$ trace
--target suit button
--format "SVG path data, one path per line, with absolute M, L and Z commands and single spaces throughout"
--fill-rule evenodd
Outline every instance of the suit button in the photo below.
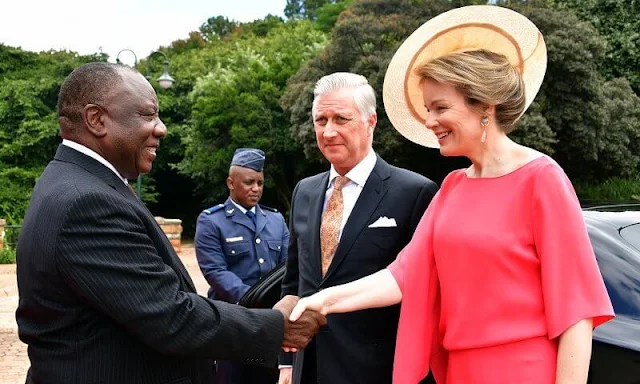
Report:
M 260 264 L 263 264 L 264 263 L 264 259 L 262 258 L 261 258 L 258 260 Z
M 258 244 L 262 243 L 261 242 L 261 239 L 259 238 L 258 238 L 254 241 Z
M 232 250 L 231 253 L 234 254 L 235 254 L 235 250 Z

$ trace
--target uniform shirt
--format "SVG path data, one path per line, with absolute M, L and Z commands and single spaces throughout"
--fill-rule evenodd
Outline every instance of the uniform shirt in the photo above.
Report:
M 208 297 L 237 304 L 242 297 L 259 279 L 286 259 L 289 239 L 289 233 L 282 215 L 275 210 L 259 205 L 254 207 L 256 216 L 256 227 L 251 220 L 229 197 L 226 202 L 203 211 L 198 218 L 195 239 L 196 255 L 201 271 L 211 287 Z

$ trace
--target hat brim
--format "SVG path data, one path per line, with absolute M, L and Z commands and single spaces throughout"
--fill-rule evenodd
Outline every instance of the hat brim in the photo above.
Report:
M 383 88 L 383 100 L 386 112 L 394 128 L 409 140 L 426 147 L 439 148 L 438 140 L 432 131 L 424 127 L 428 112 L 424 105 L 419 76 L 415 72 L 417 67 L 429 61 L 451 53 L 482 49 L 505 55 L 522 76 L 525 86 L 526 101 L 525 110 L 530 106 L 542 83 L 546 69 L 547 52 L 543 37 L 536 26 L 524 16 L 510 9 L 488 5 L 477 5 L 458 8 L 441 14 L 427 21 L 407 38 L 395 53 L 386 71 Z

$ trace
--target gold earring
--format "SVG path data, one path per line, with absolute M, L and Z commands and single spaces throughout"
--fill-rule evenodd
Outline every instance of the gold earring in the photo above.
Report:
M 481 142 L 484 143 L 485 143 L 486 139 L 486 130 L 489 123 L 489 119 L 488 116 L 484 115 L 482 118 L 480 123 L 483 130 L 481 137 Z

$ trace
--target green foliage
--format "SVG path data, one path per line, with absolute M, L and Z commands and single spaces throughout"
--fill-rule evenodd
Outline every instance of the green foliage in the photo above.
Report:
M 594 184 L 580 183 L 575 184 L 576 193 L 581 200 L 604 201 L 631 201 L 633 200 L 640 201 L 640 177 L 637 176 L 633 178 L 614 178 L 608 179 L 601 183 Z
M 287 0 L 287 5 L 285 6 L 284 13 L 287 18 L 292 19 L 301 19 L 316 20 L 323 13 L 323 17 L 327 17 L 329 13 L 334 13 L 337 8 L 331 9 L 325 6 L 338 3 L 342 0 Z
M 512 135 L 514 140 L 554 156 L 574 180 L 596 181 L 615 176 L 626 177 L 638 172 L 640 139 L 639 100 L 624 80 L 606 81 L 598 71 L 598 64 L 604 59 L 605 43 L 590 25 L 581 21 L 570 12 L 549 8 L 544 1 L 509 1 L 509 5 L 531 19 L 543 33 L 548 50 L 548 68 L 542 88 L 534 103 L 523 117 Z M 409 143 L 393 129 L 381 105 L 383 80 L 388 63 L 400 43 L 421 24 L 433 17 L 455 6 L 468 4 L 474 1 L 404 1 L 362 0 L 353 2 L 341 15 L 333 31 L 332 39 L 322 54 L 304 65 L 290 81 L 282 100 L 282 105 L 290 120 L 296 141 L 304 147 L 307 158 L 312 161 L 321 161 L 321 154 L 316 149 L 315 136 L 310 115 L 313 84 L 323 75 L 338 71 L 356 72 L 366 76 L 376 92 L 379 101 L 378 124 L 374 138 L 374 149 L 390 162 L 439 179 L 451 169 L 462 164 L 459 160 L 437 158 L 431 151 Z
M 548 50 L 548 65 L 544 82 L 536 99 L 540 112 L 555 134 L 557 142 L 553 147 L 554 158 L 560 163 L 574 181 L 596 182 L 611 177 L 627 177 L 637 172 L 640 161 L 639 152 L 640 118 L 639 99 L 624 80 L 606 81 L 598 71 L 598 63 L 602 62 L 604 55 L 604 42 L 590 24 L 580 21 L 571 12 L 523 6 L 514 8 L 533 21 L 544 35 Z
M 412 32 L 425 21 L 455 6 L 447 1 L 362 0 L 352 2 L 340 16 L 332 32 L 332 39 L 322 54 L 305 64 L 290 80 L 286 91 L 281 100 L 281 104 L 290 121 L 295 141 L 304 148 L 304 152 L 309 162 L 315 164 L 324 164 L 324 160 L 317 147 L 311 115 L 314 83 L 322 76 L 333 72 L 344 71 L 359 73 L 367 77 L 375 91 L 378 102 L 378 121 L 374 137 L 374 147 L 379 154 L 392 164 L 408 168 L 439 180 L 452 168 L 465 163 L 459 159 L 440 160 L 437 151 L 430 150 L 411 143 L 398 134 L 389 121 L 382 105 L 382 87 L 387 66 L 399 44 Z
M 603 59 L 599 65 L 600 71 L 609 79 L 624 77 L 629 81 L 636 94 L 640 94 L 640 35 L 640 0 L 549 0 L 550 4 L 559 9 L 569 9 L 576 13 L 580 19 L 591 23 L 605 42 L 605 53 Z
M 303 21 L 283 24 L 274 28 L 263 38 L 257 36 L 231 40 L 210 48 L 216 52 L 218 60 L 202 65 L 209 73 L 196 79 L 189 98 L 191 104 L 190 123 L 179 130 L 184 148 L 184 159 L 177 165 L 180 172 L 193 178 L 198 188 L 207 192 L 208 201 L 219 202 L 228 195 L 225 182 L 231 157 L 237 147 L 253 146 L 263 149 L 267 155 L 265 200 L 284 209 L 288 209 L 292 190 L 305 164 L 290 161 L 300 150 L 290 138 L 290 130 L 279 106 L 279 100 L 291 75 L 296 72 L 302 63 L 315 55 L 324 45 L 326 36 L 314 29 L 311 23 Z M 210 53 L 202 52 L 209 58 Z
M 317 9 L 317 16 L 315 22 L 315 26 L 320 30 L 327 33 L 331 31 L 336 23 L 340 15 L 347 7 L 353 0 L 343 0 L 343 1 L 332 3 L 328 3 L 324 5 Z
M 205 39 L 202 33 L 193 31 L 189 33 L 189 38 L 173 41 L 171 44 L 171 48 L 173 53 L 180 53 L 189 50 L 202 48 L 207 44 Z
M 233 32 L 233 31 L 239 24 L 235 21 L 230 21 L 227 17 L 221 16 L 214 16 L 216 17 L 211 17 L 204 23 L 200 26 L 200 31 L 205 40 L 209 42 L 215 41 L 225 37 Z
M 8 224 L 17 224 L 21 223 L 31 195 L 31 191 L 37 179 L 45 167 L 29 169 L 15 166 L 9 167 L 0 167 L 0 196 L 0 218 L 6 219 Z
M 0 264 L 14 264 L 16 261 L 16 253 L 14 249 L 9 247 L 5 247 L 1 249 L 0 250 Z
M 43 52 L 36 54 L 0 44 L 0 181 L 0 217 L 5 218 L 11 223 L 21 223 L 35 181 L 46 165 L 52 158 L 59 142 L 56 112 L 57 95 L 63 78 L 75 68 L 83 63 L 103 59 L 101 55 L 79 56 L 71 52 Z
M 237 35 L 240 36 L 244 34 L 249 34 L 260 37 L 265 37 L 272 30 L 283 25 L 284 20 L 278 16 L 271 15 L 267 15 L 264 19 L 255 20 L 255 21 L 242 24 L 241 28 L 238 31 Z

